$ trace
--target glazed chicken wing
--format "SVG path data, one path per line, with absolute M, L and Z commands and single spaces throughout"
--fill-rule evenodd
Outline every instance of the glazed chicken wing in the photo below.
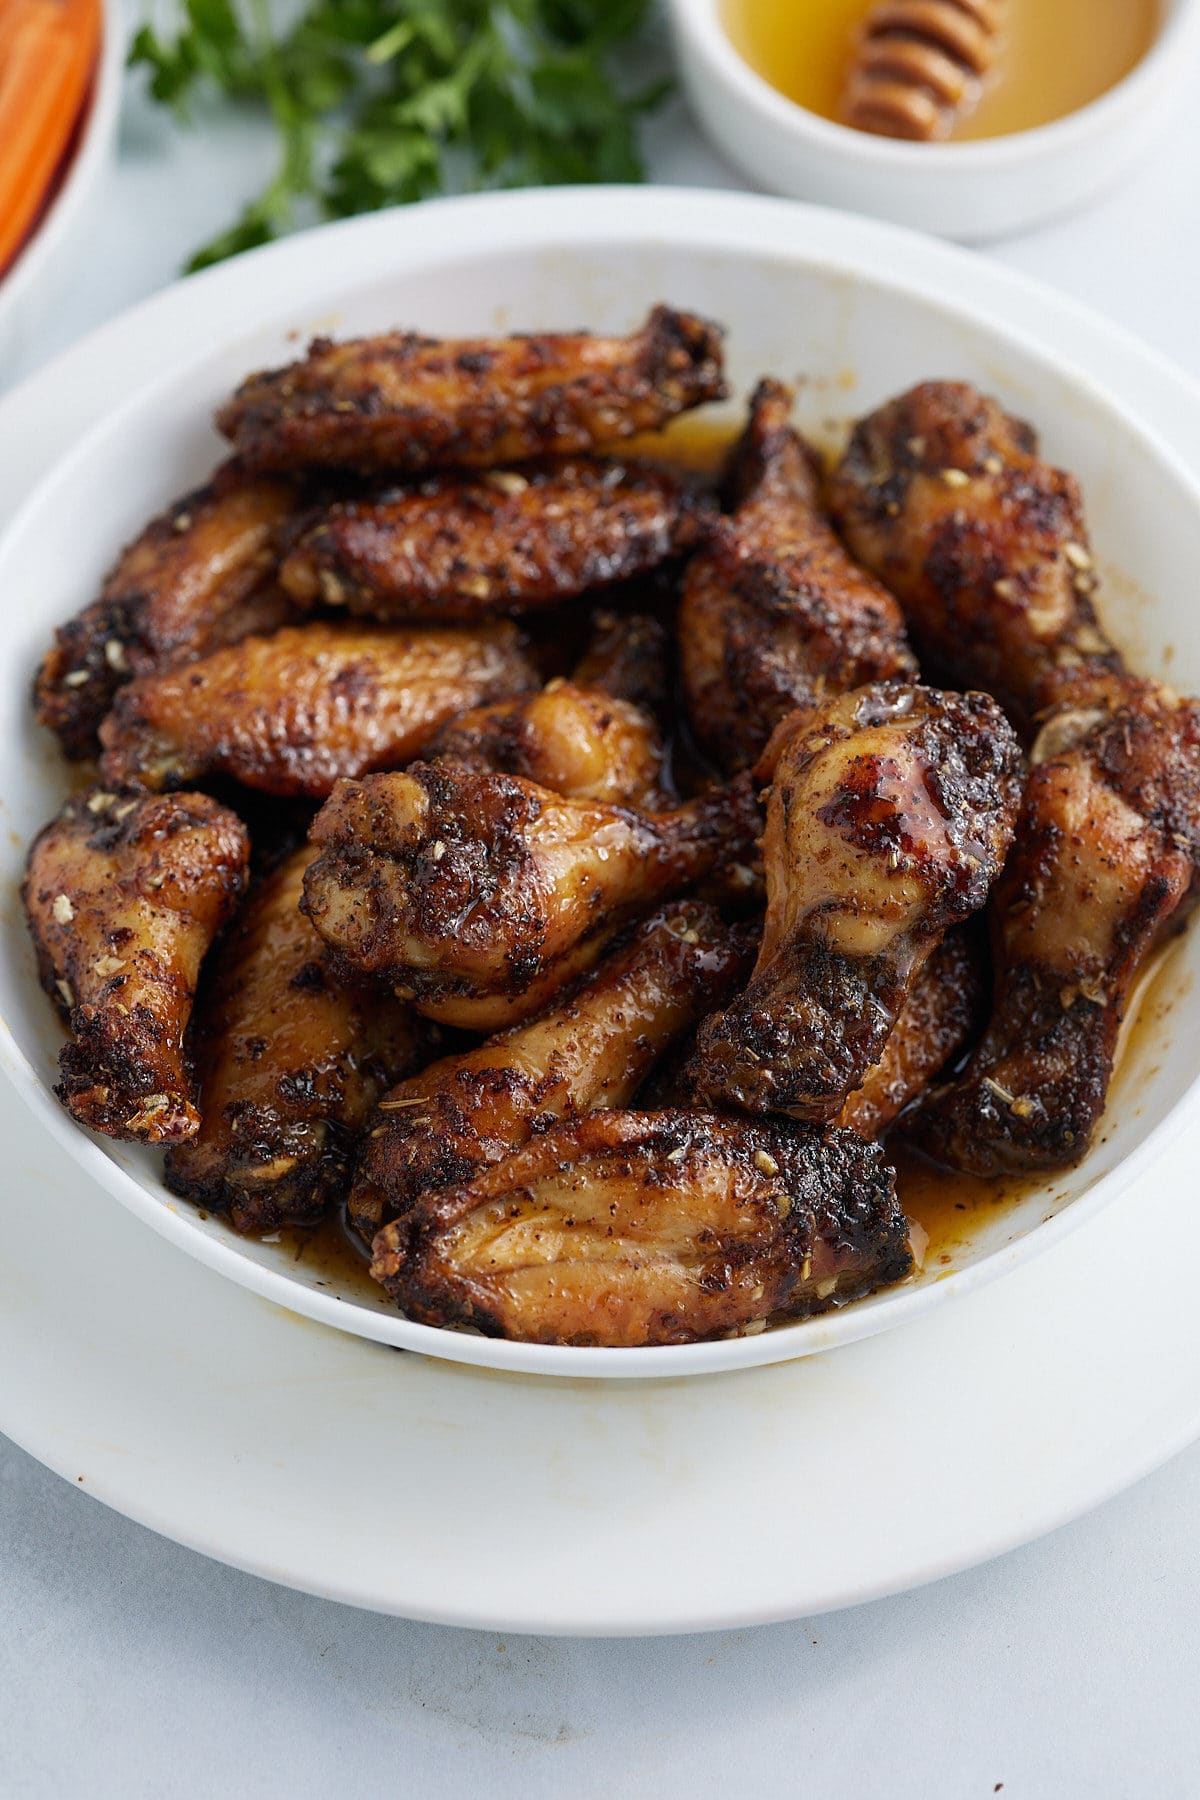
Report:
M 101 730 L 103 779 L 114 784 L 168 789 L 218 772 L 275 795 L 328 796 L 336 780 L 403 763 L 420 752 L 439 727 L 463 709 L 538 685 L 514 626 L 406 629 L 314 623 L 243 641 L 181 669 L 138 679 L 121 690 Z
M 405 772 L 340 783 L 314 822 L 310 839 L 322 852 L 305 877 L 305 908 L 347 972 L 387 981 L 422 1008 L 450 996 L 520 994 L 615 915 L 680 894 L 724 857 L 737 855 L 755 835 L 760 817 L 747 783 L 694 801 L 674 812 L 655 814 L 562 797 L 517 777 L 469 771 L 450 762 L 412 764 Z
M 43 661 L 34 689 L 38 720 L 57 733 L 68 757 L 94 755 L 98 728 L 118 688 L 132 677 L 183 664 L 256 631 L 270 631 L 294 613 L 291 603 L 270 581 L 278 559 L 277 535 L 296 503 L 292 485 L 278 479 L 248 476 L 237 464 L 227 464 L 205 486 L 182 498 L 151 522 L 123 554 L 106 579 L 99 598 L 56 632 L 55 643 Z
M 938 1159 L 974 1175 L 1070 1166 L 1087 1151 L 1106 1102 L 1119 1029 L 1136 975 L 1149 952 L 1191 897 L 1200 848 L 1200 704 L 1177 700 L 1152 684 L 1127 681 L 1125 705 L 1091 720 L 1081 715 L 1059 714 L 1045 730 L 1025 797 L 1012 855 L 993 897 L 991 912 L 996 983 L 991 1022 L 961 1077 L 931 1097 L 917 1119 L 917 1140 Z
M 880 679 L 913 677 L 917 669 L 906 642 L 901 614 L 891 595 L 850 560 L 821 510 L 816 462 L 789 423 L 792 395 L 782 384 L 764 380 L 753 397 L 749 424 L 733 455 L 728 484 L 736 508 L 717 525 L 711 546 L 694 557 L 686 570 L 678 627 L 685 697 L 692 728 L 728 771 L 750 766 L 760 754 L 777 724 L 797 707 L 814 708 L 824 696 Z
M 921 965 L 949 927 L 981 908 L 1009 849 L 1021 791 L 1021 760 L 1013 731 L 990 697 L 885 683 L 840 697 L 778 732 L 764 843 L 768 904 L 762 945 L 753 978 L 741 998 L 702 1027 L 693 1073 L 697 1091 L 709 1101 L 813 1120 L 833 1118 L 878 1062 Z
M 959 928 L 949 933 L 917 971 L 879 1060 L 868 1072 L 862 1086 L 846 1100 L 836 1122 L 870 1141 L 882 1136 L 912 1103 L 927 1092 L 930 1083 L 958 1056 L 980 1024 L 986 1005 L 983 947 L 973 929 Z
M 380 1103 L 377 1119 L 366 1143 L 349 1203 L 350 1221 L 369 1243 L 382 1225 L 405 1212 L 424 1192 L 462 1184 L 560 1118 L 628 1104 L 649 1069 L 671 1042 L 727 996 L 749 969 L 753 954 L 746 933 L 726 927 L 711 907 L 680 901 L 646 918 L 625 946 L 614 951 L 570 998 L 541 1016 L 466 1053 L 448 1057 L 396 1087 Z
M 683 411 L 723 396 L 721 331 L 704 320 L 658 305 L 640 330 L 625 339 L 575 333 L 441 341 L 401 332 L 339 343 L 317 338 L 303 361 L 250 377 L 218 414 L 218 425 L 252 468 L 283 469 L 320 465 L 411 471 L 450 466 L 489 467 L 546 455 L 574 455 L 660 426 Z
M 424 752 L 429 761 L 445 757 L 475 771 L 489 770 L 520 776 L 567 798 L 633 805 L 652 811 L 666 806 L 663 739 L 653 718 L 638 706 L 558 678 L 537 694 L 498 702 L 462 714 L 439 733 Z
M 992 692 L 1030 738 L 1040 714 L 1068 699 L 1079 682 L 1093 686 L 1120 672 L 1120 660 L 1099 625 L 1091 597 L 1095 582 L 1080 491 L 1073 477 L 1040 461 L 1033 430 L 966 384 L 931 382 L 916 387 L 860 422 L 830 488 L 835 517 L 853 553 L 898 594 L 920 653 L 946 679 Z
M 73 798 L 37 838 L 31 851 L 22 895 L 44 985 L 71 1026 L 74 1040 L 61 1051 L 58 1096 L 79 1122 L 112 1137 L 167 1143 L 193 1134 L 199 1125 L 184 1043 L 202 957 L 232 912 L 244 885 L 249 853 L 247 834 L 237 817 L 204 795 L 130 796 L 93 788 Z
M 734 1332 L 775 1315 L 795 1319 L 828 1309 L 910 1272 L 907 1222 L 895 1197 L 894 1178 L 877 1147 L 835 1128 L 822 1136 L 779 1121 L 766 1124 L 681 1110 L 657 1113 L 603 1112 L 561 1124 L 464 1185 L 424 1196 L 404 1217 L 385 1227 L 375 1241 L 372 1272 L 412 1318 L 528 1341 L 625 1347 L 688 1342 Z
M 646 463 L 577 459 L 572 461 L 433 477 L 417 487 L 332 504 L 303 534 L 282 563 L 279 580 L 300 605 L 321 603 L 379 619 L 465 621 L 545 607 L 647 572 L 695 544 L 705 528 L 708 500 L 665 469 Z
M 324 945 L 299 909 L 303 875 L 312 852 L 306 846 L 285 860 L 254 889 L 205 972 L 190 1029 L 202 1122 L 195 1136 L 169 1150 L 166 1181 L 171 1190 L 230 1215 L 237 1230 L 265 1234 L 287 1223 L 312 1224 L 345 1189 L 354 1146 L 382 1089 L 419 1065 L 428 1053 L 430 1028 L 391 994 L 341 986 L 328 967 Z

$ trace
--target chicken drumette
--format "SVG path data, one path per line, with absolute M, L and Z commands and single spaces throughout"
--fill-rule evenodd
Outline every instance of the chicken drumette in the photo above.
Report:
M 712 545 L 697 554 L 687 567 L 679 612 L 678 633 L 686 703 L 692 728 L 729 771 L 754 763 L 779 722 L 797 707 L 813 708 L 824 696 L 884 678 L 913 678 L 917 669 L 906 642 L 901 614 L 894 598 L 848 556 L 821 510 L 816 460 L 789 424 L 792 394 L 778 382 L 764 381 L 753 396 L 750 421 L 733 454 L 726 484 L 734 511 L 716 524 Z
M 31 849 L 23 896 L 43 983 L 74 1033 L 60 1054 L 61 1081 L 55 1092 L 79 1122 L 112 1137 L 167 1143 L 194 1134 L 199 1122 L 184 1043 L 202 957 L 233 911 L 245 881 L 250 847 L 245 830 L 236 816 L 204 795 L 145 796 L 91 789 L 73 798 L 39 836 Z
M 880 1058 L 922 963 L 949 927 L 981 908 L 1009 847 L 1021 789 L 1021 760 L 1013 732 L 991 698 L 886 683 L 844 695 L 780 728 L 768 754 L 775 762 L 764 841 L 768 909 L 758 964 L 743 997 L 703 1026 L 692 1070 L 696 1090 L 705 1100 L 817 1121 L 834 1117 Z

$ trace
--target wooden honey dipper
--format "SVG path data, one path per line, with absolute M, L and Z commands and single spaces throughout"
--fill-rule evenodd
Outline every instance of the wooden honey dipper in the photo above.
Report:
M 927 141 L 948 138 L 954 125 L 977 105 L 985 78 L 995 63 L 1008 0 L 879 0 L 862 25 L 844 86 L 840 112 L 844 122 L 858 129 L 880 135 Z

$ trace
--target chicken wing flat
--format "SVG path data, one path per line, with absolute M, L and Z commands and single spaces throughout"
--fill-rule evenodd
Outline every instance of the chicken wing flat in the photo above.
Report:
M 283 480 L 248 476 L 235 462 L 219 469 L 208 484 L 176 501 L 127 547 L 105 581 L 99 598 L 57 631 L 54 644 L 43 661 L 34 688 L 38 720 L 56 732 L 68 757 L 94 755 L 98 728 L 118 689 L 132 677 L 183 664 L 252 632 L 272 630 L 295 612 L 289 600 L 270 581 L 278 560 L 277 535 L 295 505 L 294 488 Z
M 752 765 L 781 720 L 797 707 L 814 708 L 823 696 L 882 679 L 915 677 L 916 666 L 907 645 L 901 613 L 893 597 L 849 558 L 821 509 L 816 461 L 790 425 L 792 392 L 777 382 L 763 381 L 752 399 L 749 424 L 733 455 L 727 485 L 735 505 L 731 515 L 718 522 L 711 545 L 693 558 L 686 572 L 677 625 L 685 696 L 691 727 L 728 771 Z
M 488 770 L 520 776 L 567 798 L 638 806 L 651 811 L 666 807 L 664 747 L 656 721 L 640 707 L 558 678 L 537 694 L 497 702 L 463 713 L 441 730 L 424 751 L 428 761 L 447 757 L 476 772 Z
M 768 910 L 758 963 L 744 995 L 702 1027 L 693 1072 L 697 1092 L 708 1101 L 817 1121 L 834 1117 L 880 1059 L 923 961 L 949 928 L 982 907 L 1010 846 L 1021 793 L 1021 758 L 1014 734 L 996 703 L 982 694 L 958 695 L 886 683 L 832 699 L 813 716 L 797 714 L 797 730 L 780 729 L 764 839 Z
M 1152 684 L 1128 681 L 1126 704 L 1092 723 L 1080 719 L 1075 743 L 1065 735 L 1067 715 L 1058 715 L 1043 735 L 1057 747 L 1032 772 L 1010 858 L 991 904 L 995 989 L 991 1022 L 960 1078 L 931 1096 L 917 1119 L 917 1139 L 936 1158 L 970 1174 L 1067 1167 L 1085 1155 L 1105 1106 L 1121 1023 L 1136 976 L 1148 953 L 1192 897 L 1200 843 L 1200 705 L 1177 700 Z
M 313 1224 L 345 1190 L 354 1146 L 382 1089 L 419 1065 L 429 1051 L 430 1028 L 392 995 L 341 986 L 328 968 L 324 945 L 298 907 L 309 849 L 297 851 L 254 889 L 205 971 L 190 1028 L 201 1121 L 197 1134 L 169 1151 L 165 1177 L 171 1190 L 229 1215 L 239 1231 L 265 1234 L 287 1224 Z
M 823 1136 L 780 1122 L 765 1124 L 679 1109 L 660 1113 L 602 1112 L 561 1124 L 462 1186 L 426 1196 L 376 1237 L 372 1272 L 409 1315 L 427 1324 L 458 1325 L 525 1341 L 622 1347 L 688 1342 L 738 1331 L 775 1315 L 795 1319 L 823 1311 L 909 1273 L 908 1225 L 896 1199 L 894 1179 L 878 1148 L 835 1128 Z
M 94 788 L 71 799 L 33 844 L 22 894 L 44 985 L 69 1023 L 75 1040 L 60 1053 L 61 1082 L 54 1091 L 79 1122 L 111 1137 L 168 1143 L 193 1134 L 199 1123 L 184 1044 L 202 957 L 232 912 L 245 882 L 249 852 L 247 833 L 236 816 L 204 795 L 128 796 Z
M 432 477 L 417 487 L 333 504 L 302 535 L 281 564 L 280 583 L 299 604 L 345 607 L 350 613 L 388 620 L 468 621 L 548 606 L 644 573 L 695 545 L 705 530 L 711 502 L 666 469 L 647 463 L 576 459 L 571 461 Z
M 314 623 L 243 641 L 181 669 L 138 679 L 121 690 L 101 730 L 103 779 L 115 785 L 167 789 L 219 772 L 272 794 L 324 798 L 338 778 L 394 766 L 416 756 L 442 724 L 465 708 L 539 685 L 514 626 L 407 629 Z
M 521 993 L 615 914 L 679 895 L 723 858 L 741 852 L 761 822 L 748 781 L 661 815 L 565 798 L 516 777 L 471 771 L 445 761 L 338 785 L 312 826 L 311 840 L 322 852 L 305 876 L 305 909 L 348 973 L 386 981 L 421 1006 L 449 996 Z
M 931 381 L 892 401 L 860 423 L 830 487 L 834 514 L 852 552 L 894 591 L 903 604 L 919 653 L 944 679 L 990 691 L 1030 738 L 1040 714 L 1070 698 L 1074 686 L 1120 674 L 1120 660 L 1098 623 L 1091 595 L 1096 586 L 1080 491 L 1072 476 L 1039 460 L 1036 433 L 970 385 Z
M 463 1184 L 560 1118 L 628 1104 L 646 1074 L 666 1048 L 730 993 L 754 959 L 746 933 L 725 926 L 712 908 L 693 902 L 677 902 L 653 914 L 566 1000 L 541 1016 L 465 1054 L 448 1057 L 391 1090 L 383 1100 L 363 1152 L 348 1208 L 351 1223 L 369 1244 L 381 1226 L 405 1212 L 425 1192 Z
M 489 467 L 546 455 L 573 455 L 659 427 L 685 410 L 725 396 L 720 330 L 702 319 L 658 305 L 638 332 L 624 339 L 575 333 L 441 341 L 403 331 L 339 343 L 317 338 L 303 361 L 250 377 L 217 415 L 218 426 L 252 468 L 278 470 L 320 465 L 411 471 L 450 466 Z
M 955 929 L 935 948 L 915 976 L 878 1062 L 869 1070 L 861 1087 L 847 1098 L 836 1122 L 866 1139 L 880 1138 L 906 1109 L 927 1091 L 930 1084 L 960 1053 L 981 1024 L 987 1007 L 983 949 L 973 929 Z

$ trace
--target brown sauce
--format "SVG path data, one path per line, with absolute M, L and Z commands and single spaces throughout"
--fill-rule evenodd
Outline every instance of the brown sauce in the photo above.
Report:
M 956 141 L 993 138 L 1045 125 L 1094 101 L 1126 77 L 1150 49 L 1163 23 L 1161 0 L 1008 0 L 1008 21 L 999 59 L 975 111 L 959 123 L 952 135 Z M 723 22 L 732 43 L 752 69 L 784 95 L 812 113 L 837 121 L 844 75 L 856 32 L 871 9 L 871 0 L 723 0 Z

